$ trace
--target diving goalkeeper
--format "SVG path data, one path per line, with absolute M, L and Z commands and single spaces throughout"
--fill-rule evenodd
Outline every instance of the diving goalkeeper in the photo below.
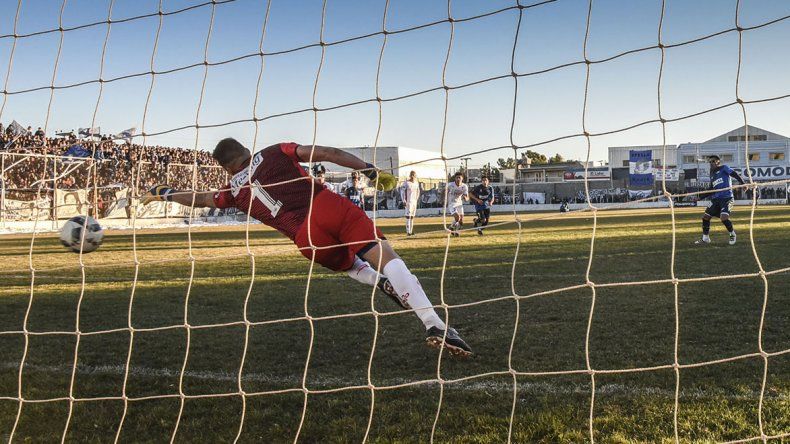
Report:
M 327 190 L 319 184 L 300 166 L 299 162 L 329 162 L 359 171 L 386 190 L 396 186 L 395 178 L 358 158 L 337 148 L 286 143 L 269 146 L 252 156 L 247 148 L 233 138 L 225 138 L 217 144 L 212 155 L 231 176 L 230 183 L 219 192 L 197 192 L 194 196 L 194 205 L 199 207 L 222 208 L 235 207 L 263 223 L 276 229 L 295 243 L 302 255 L 334 271 L 345 271 L 353 279 L 371 286 L 375 285 L 404 309 L 413 310 L 427 329 L 426 343 L 432 347 L 441 348 L 442 341 L 452 355 L 469 356 L 473 353 L 470 348 L 453 328 L 448 328 L 435 311 L 416 277 L 409 270 L 364 211 L 342 196 Z M 142 204 L 157 200 L 173 201 L 188 206 L 193 205 L 193 192 L 178 192 L 166 185 L 158 185 L 150 189 Z M 370 264 L 378 264 L 380 260 L 383 279 L 379 279 L 375 270 Z

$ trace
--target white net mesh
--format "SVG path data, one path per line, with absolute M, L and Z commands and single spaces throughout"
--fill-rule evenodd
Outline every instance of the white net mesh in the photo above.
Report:
M 752 193 L 748 235 L 757 272 L 682 278 L 677 269 L 678 247 L 675 198 L 706 193 L 670 193 L 665 176 L 661 185 L 663 195 L 603 208 L 591 203 L 589 181 L 584 181 L 587 206 L 579 214 L 590 213 L 592 225 L 584 279 L 571 285 L 523 294 L 518 293 L 519 261 L 530 247 L 522 230 L 528 222 L 513 203 L 512 212 L 489 227 L 514 226 L 518 228 L 509 279 L 510 293 L 463 303 L 453 303 L 446 293 L 453 243 L 446 214 L 443 218 L 445 236 L 436 307 L 448 325 L 453 325 L 456 310 L 513 301 L 513 326 L 499 331 L 511 337 L 502 369 L 448 378 L 444 356 L 439 354 L 433 376 L 400 383 L 378 384 L 375 369 L 383 319 L 403 313 L 377 310 L 375 288 L 370 294 L 370 308 L 341 314 L 315 316 L 310 310 L 315 263 L 311 261 L 304 290 L 302 315 L 259 319 L 249 315 L 250 300 L 262 286 L 257 273 L 258 245 L 251 233 L 251 219 L 247 215 L 242 251 L 210 256 L 193 254 L 193 224 L 187 226 L 185 242 L 187 250 L 181 321 L 152 327 L 137 321 L 135 299 L 141 289 L 138 277 L 143 266 L 168 266 L 184 259 L 141 260 L 137 220 L 141 207 L 132 210 L 132 254 L 129 296 L 123 327 L 85 331 L 81 327 L 81 312 L 93 269 L 107 265 L 86 262 L 79 256 L 79 293 L 75 300 L 75 329 L 31 330 L 30 315 L 39 293 L 36 277 L 71 269 L 67 266 L 42 266 L 35 262 L 37 236 L 48 223 L 39 215 L 67 204 L 35 204 L 27 270 L 30 290 L 20 328 L 0 330 L 0 336 L 22 338 L 22 354 L 16 363 L 16 395 L 0 395 L 0 401 L 17 403 L 8 432 L 8 442 L 25 440 L 18 427 L 32 405 L 67 403 L 68 409 L 60 440 L 65 442 L 72 428 L 75 405 L 110 401 L 123 405 L 117 422 L 112 425 L 113 434 L 100 439 L 121 441 L 133 403 L 156 400 L 176 400 L 177 414 L 169 433 L 171 443 L 180 437 L 187 401 L 218 398 L 239 399 L 240 409 L 233 440 L 243 440 L 251 401 L 286 394 L 301 395 L 301 413 L 292 439 L 302 438 L 312 396 L 360 391 L 369 394 L 368 417 L 362 441 L 371 440 L 380 397 L 393 390 L 436 384 L 438 388 L 430 435 L 431 442 L 438 435 L 448 387 L 499 377 L 513 379 L 506 395 L 513 399 L 506 421 L 508 442 L 520 440 L 514 435 L 524 378 L 578 376 L 589 377 L 589 407 L 586 440 L 596 441 L 596 395 L 600 395 L 598 379 L 605 376 L 671 371 L 674 377 L 671 435 L 676 443 L 685 439 L 679 421 L 682 371 L 752 359 L 762 360 L 762 372 L 756 416 L 759 434 L 739 437 L 735 442 L 779 440 L 790 437 L 790 432 L 766 433 L 764 407 L 771 360 L 790 353 L 790 348 L 767 350 L 763 338 L 770 278 L 787 273 L 790 268 L 764 269 L 753 235 L 758 193 Z M 321 144 L 320 124 L 322 113 L 374 103 L 377 110 L 376 132 L 372 147 L 374 165 L 384 122 L 383 105 L 437 92 L 444 98 L 440 147 L 435 159 L 443 160 L 448 177 L 451 163 L 468 156 L 509 150 L 517 160 L 523 151 L 574 138 L 583 138 L 587 145 L 586 165 L 590 165 L 593 138 L 624 132 L 642 126 L 660 123 L 666 160 L 667 125 L 729 108 L 739 108 L 748 131 L 748 105 L 788 99 L 788 94 L 744 101 L 739 89 L 744 35 L 787 22 L 790 16 L 778 17 L 747 27 L 740 25 L 741 2 L 736 0 L 731 27 L 708 35 L 670 44 L 661 39 L 666 2 L 662 0 L 655 45 L 630 49 L 598 61 L 589 57 L 587 47 L 595 5 L 588 1 L 582 59 L 532 72 L 517 72 L 517 51 L 525 15 L 557 1 L 521 2 L 468 17 L 454 17 L 452 1 L 448 1 L 445 18 L 400 29 L 388 29 L 389 0 L 384 0 L 380 31 L 333 41 L 324 40 L 328 1 L 323 1 L 319 42 L 271 52 L 264 51 L 271 2 L 263 2 L 258 9 L 264 17 L 257 51 L 223 60 L 211 59 L 210 48 L 216 13 L 237 0 L 211 1 L 170 10 L 160 1 L 156 11 L 114 21 L 114 0 L 110 0 L 105 20 L 68 27 L 62 26 L 67 0 L 60 5 L 59 27 L 26 34 L 18 33 L 17 24 L 25 1 L 17 1 L 13 31 L 0 37 L 11 45 L 0 113 L 0 120 L 9 100 L 49 89 L 49 99 L 43 127 L 47 132 L 53 101 L 58 93 L 88 85 L 99 86 L 89 128 L 99 123 L 105 85 L 131 79 L 149 77 L 139 139 L 145 147 L 149 138 L 192 129 L 195 135 L 191 163 L 171 163 L 158 177 L 168 182 L 182 179 L 193 198 L 206 187 L 204 177 L 213 173 L 200 159 L 201 131 L 247 123 L 254 124 L 253 151 L 259 150 L 259 128 L 265 122 L 303 114 L 312 115 L 312 146 Z M 674 341 L 672 360 L 660 365 L 596 369 L 591 351 L 591 338 L 599 292 L 629 286 L 635 293 L 646 287 L 670 285 L 673 293 Z M 722 356 L 704 361 L 684 362 L 680 355 L 682 286 L 726 279 L 738 281 L 756 279 L 763 285 L 758 338 L 752 352 Z M 600 213 L 664 198 L 668 202 L 672 228 L 669 277 L 598 283 L 593 281 Z M 735 100 L 686 115 L 669 117 L 663 112 L 662 84 L 666 51 L 695 44 L 726 34 L 738 35 L 738 70 L 734 86 Z M 514 363 L 524 303 L 534 298 L 560 296 L 578 291 L 589 292 L 589 307 L 583 345 L 584 367 L 545 371 L 525 371 Z M 592 69 L 629 55 L 658 50 L 657 116 L 640 123 L 596 134 L 588 130 L 588 96 Z M 526 145 L 516 144 L 520 83 L 573 65 L 586 69 L 580 132 Z M 509 128 L 509 145 L 482 148 L 455 155 L 447 154 L 445 140 L 453 94 L 512 78 L 513 102 Z M 314 387 L 310 385 L 311 359 L 318 350 L 318 323 L 371 316 L 374 326 L 363 383 L 330 388 Z M 449 31 L 440 85 L 391 97 L 382 96 L 380 82 L 390 37 L 443 26 Z M 509 73 L 458 84 L 447 83 L 457 25 L 498 16 L 510 16 L 515 22 Z M 261 390 L 247 384 L 245 371 L 254 342 L 252 329 L 285 325 L 305 323 L 308 327 L 306 357 L 299 384 L 286 388 Z M 375 96 L 322 108 L 318 98 L 328 49 L 375 38 L 381 41 L 376 70 Z M 190 313 L 190 299 L 199 280 L 198 263 L 247 258 L 251 271 L 243 300 L 241 319 L 204 322 Z M 319 48 L 320 57 L 312 84 L 312 107 L 263 115 L 258 108 L 268 58 Z M 185 379 L 194 348 L 193 335 L 209 333 L 220 335 L 234 327 L 243 330 L 239 363 L 230 376 L 236 389 L 195 394 L 187 389 Z M 183 333 L 183 355 L 174 392 L 130 395 L 128 390 L 140 337 L 153 332 Z M 259 62 L 253 107 L 247 118 L 207 124 L 201 120 L 208 79 L 215 68 L 239 63 L 252 58 Z M 115 396 L 79 396 L 74 387 L 80 376 L 81 343 L 120 335 L 128 336 L 128 348 L 122 354 L 121 393 Z M 157 79 L 203 67 L 193 124 L 150 132 L 149 108 Z M 210 10 L 205 42 L 192 42 L 202 46 L 203 61 L 164 70 L 156 69 L 157 50 L 163 23 L 198 9 Z M 149 68 L 143 71 L 105 79 L 104 63 L 111 32 L 118 25 L 157 17 Z M 40 396 L 27 391 L 26 364 L 38 338 L 73 338 L 67 388 L 60 396 Z M 99 192 L 108 183 L 98 183 L 103 162 L 88 157 L 82 164 L 59 165 L 59 157 L 30 154 L 23 156 L 3 154 L 3 174 L 24 162 L 37 162 L 38 181 L 26 189 L 41 201 L 55 177 L 77 171 L 84 177 L 85 205 L 97 209 Z M 96 27 L 106 27 L 97 76 L 90 80 L 65 83 L 58 82 L 58 68 L 64 43 L 74 31 Z M 9 90 L 18 42 L 53 34 L 59 43 L 50 85 Z M 134 199 L 151 184 L 141 180 L 144 161 L 123 170 Z M 748 132 L 744 148 L 748 183 L 734 188 L 758 189 L 750 171 Z M 292 245 L 276 242 L 263 255 L 292 251 Z M 529 218 L 529 224 L 557 219 L 556 213 Z M 194 207 L 183 217 L 194 220 Z M 785 185 L 786 179 L 762 185 Z M 518 193 L 514 181 L 511 194 Z M 191 113 L 179 107 L 178 113 Z

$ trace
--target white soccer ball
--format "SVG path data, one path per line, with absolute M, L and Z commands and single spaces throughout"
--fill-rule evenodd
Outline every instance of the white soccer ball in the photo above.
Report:
M 103 230 L 96 220 L 91 217 L 87 217 L 87 223 L 84 216 L 75 216 L 68 220 L 61 229 L 60 236 L 61 243 L 68 249 L 77 253 L 81 252 L 86 253 L 94 251 L 101 245 L 103 238 Z M 86 229 L 83 239 L 83 225 Z M 82 241 L 82 249 L 79 247 Z

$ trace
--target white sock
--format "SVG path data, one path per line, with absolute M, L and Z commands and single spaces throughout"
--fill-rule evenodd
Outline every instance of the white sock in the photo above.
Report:
M 406 223 L 406 229 L 408 234 L 410 234 L 412 233 L 412 229 L 413 221 L 411 218 L 407 218 Z
M 384 272 L 389 279 L 393 287 L 406 301 L 423 323 L 427 329 L 435 326 L 443 330 L 447 328 L 432 306 L 433 305 L 427 297 L 418 280 L 408 269 L 402 259 L 398 258 L 390 261 L 384 268 Z
M 705 234 L 703 234 L 702 239 L 703 237 L 703 241 L 708 241 L 710 240 L 709 235 Z
M 348 271 L 348 275 L 359 282 L 372 286 L 376 285 L 378 281 L 378 277 L 375 269 L 366 262 L 357 257 L 352 268 Z

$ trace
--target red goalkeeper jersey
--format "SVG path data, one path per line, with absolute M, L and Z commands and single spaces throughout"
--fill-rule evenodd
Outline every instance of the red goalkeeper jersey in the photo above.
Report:
M 293 241 L 300 227 L 307 217 L 311 199 L 325 189 L 319 184 L 312 185 L 312 179 L 300 165 L 296 152 L 298 145 L 294 143 L 280 143 L 263 149 L 252 157 L 252 187 L 250 187 L 250 168 L 246 167 L 232 177 L 229 184 L 213 196 L 215 206 L 219 208 L 235 207 L 263 223 L 276 229 Z

